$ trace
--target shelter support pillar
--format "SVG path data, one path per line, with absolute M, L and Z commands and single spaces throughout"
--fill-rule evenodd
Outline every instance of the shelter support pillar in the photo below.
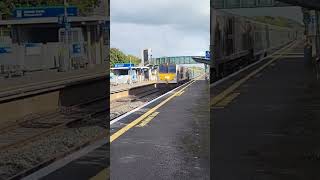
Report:
M 91 30 L 90 25 L 87 25 L 87 47 L 88 59 L 88 63 L 89 67 L 92 67 L 93 66 L 92 59 L 92 54 L 91 39 Z

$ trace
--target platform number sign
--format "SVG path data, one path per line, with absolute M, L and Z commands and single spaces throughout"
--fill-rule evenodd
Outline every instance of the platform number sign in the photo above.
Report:
M 76 54 L 80 54 L 81 52 L 81 48 L 80 44 L 73 44 L 73 53 Z
M 18 18 L 22 18 L 22 11 L 21 10 L 17 10 L 16 13 L 16 17 Z
M 58 18 L 58 23 L 59 25 L 63 25 L 64 23 L 64 15 L 59 15 Z
M 83 50 L 83 45 L 80 43 L 72 43 L 71 46 L 71 56 L 74 57 L 81 57 L 83 55 L 83 51 L 82 48 Z

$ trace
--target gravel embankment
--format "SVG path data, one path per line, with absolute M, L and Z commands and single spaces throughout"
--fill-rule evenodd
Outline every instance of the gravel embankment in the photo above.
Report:
M 98 137 L 104 133 L 107 135 L 107 132 L 105 128 L 97 126 L 87 127 L 73 128 L 65 129 L 41 139 L 33 143 L 28 144 L 19 148 L 11 149 L 0 153 L 0 180 L 6 179 L 18 173 L 31 168 L 42 162 L 46 161 L 50 159 L 56 155 L 69 152 L 73 148 L 81 145 L 89 141 Z

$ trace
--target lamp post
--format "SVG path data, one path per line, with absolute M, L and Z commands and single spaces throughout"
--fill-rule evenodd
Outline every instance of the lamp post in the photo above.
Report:
M 131 86 L 132 78 L 132 70 L 131 63 L 131 59 L 129 56 L 129 68 L 128 72 L 129 78 L 129 86 Z
M 133 74 L 131 63 L 131 58 L 129 55 L 129 69 L 130 67 L 129 72 L 130 73 L 129 80 L 129 89 L 131 89 L 132 82 L 132 78 Z M 131 100 L 129 100 L 129 107 L 131 107 Z

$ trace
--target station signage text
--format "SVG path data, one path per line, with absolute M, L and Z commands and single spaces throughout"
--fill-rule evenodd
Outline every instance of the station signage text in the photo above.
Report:
M 133 67 L 134 65 L 135 64 L 125 63 L 118 63 L 120 64 L 115 64 L 115 68 L 126 67 Z
M 19 19 L 22 18 L 29 18 L 48 17 L 56 17 L 64 14 L 64 7 L 32 7 L 30 8 L 17 8 L 13 11 L 14 17 Z M 68 16 L 77 16 L 78 14 L 78 9 L 75 7 L 72 6 L 67 8 Z

